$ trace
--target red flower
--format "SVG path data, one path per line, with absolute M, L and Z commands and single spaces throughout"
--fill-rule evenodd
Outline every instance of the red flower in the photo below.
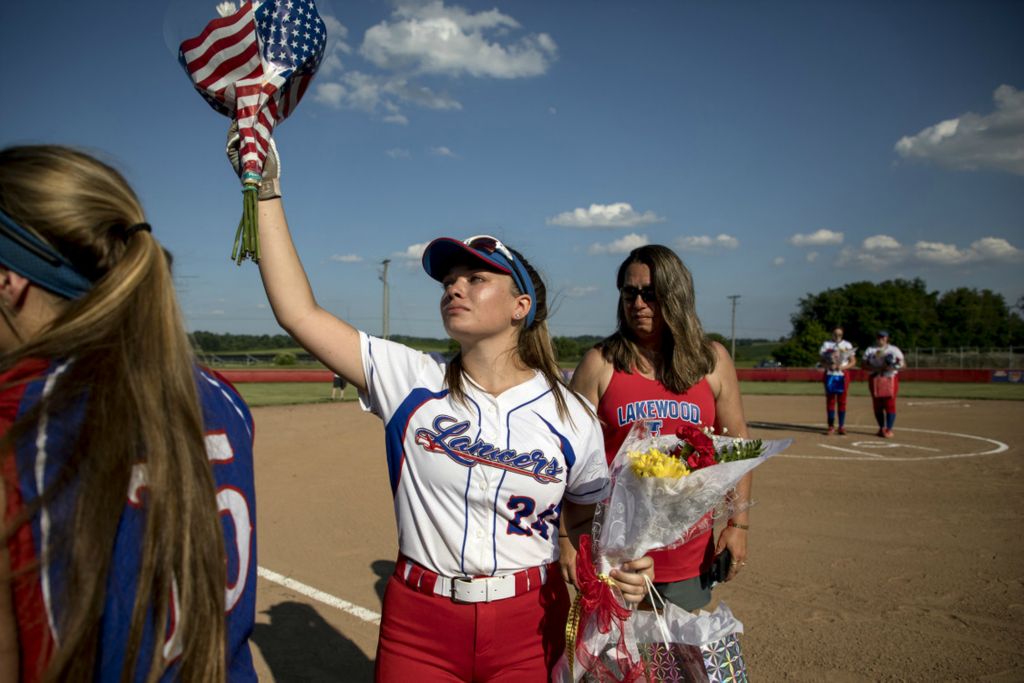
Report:
M 694 450 L 686 458 L 687 465 L 692 471 L 717 464 L 716 453 L 713 440 L 700 429 L 692 425 L 683 425 L 678 428 L 676 434 L 679 439 L 689 445 Z

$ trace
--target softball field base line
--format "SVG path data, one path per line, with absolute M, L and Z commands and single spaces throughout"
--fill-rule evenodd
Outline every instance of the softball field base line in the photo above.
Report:
M 324 604 L 345 612 L 363 621 L 378 625 L 380 624 L 381 615 L 371 610 L 364 608 L 295 580 L 272 571 L 263 567 L 258 567 L 258 576 Z
M 788 453 L 781 453 L 772 457 L 787 458 L 846 461 L 901 462 L 929 461 L 976 457 L 996 454 L 1005 452 L 1009 450 L 1009 444 L 993 439 L 970 434 L 918 428 L 900 427 L 898 432 L 914 432 L 956 437 L 984 442 L 994 445 L 992 449 L 970 453 L 961 453 L 934 455 L 919 457 L 896 457 L 888 456 L 880 457 L 873 455 L 861 457 L 816 455 L 810 454 Z M 901 447 L 922 448 L 915 445 L 888 440 L 880 440 L 876 443 L 878 448 L 892 449 Z M 863 425 L 847 425 L 847 429 L 867 429 Z M 818 445 L 835 450 L 850 450 L 824 444 Z M 796 426 L 820 427 L 820 424 L 800 424 Z

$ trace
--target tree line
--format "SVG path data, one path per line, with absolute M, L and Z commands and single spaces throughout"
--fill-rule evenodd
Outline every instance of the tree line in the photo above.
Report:
M 819 347 L 837 325 L 844 328 L 844 337 L 861 351 L 874 343 L 876 333 L 883 329 L 889 332 L 891 342 L 905 350 L 918 347 L 1002 347 L 1024 345 L 1024 298 L 1009 306 L 1003 295 L 987 289 L 958 288 L 945 292 L 929 291 L 923 279 L 898 279 L 875 283 L 863 280 L 800 298 L 797 311 L 791 318 L 792 332 L 772 354 L 786 366 L 809 366 L 817 363 Z

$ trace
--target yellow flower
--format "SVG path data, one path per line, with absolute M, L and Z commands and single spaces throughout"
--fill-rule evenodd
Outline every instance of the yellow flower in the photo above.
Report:
M 652 448 L 644 453 L 634 451 L 629 454 L 631 468 L 636 476 L 641 478 L 646 477 L 671 478 L 676 479 L 689 475 L 690 471 L 682 460 L 662 452 L 656 448 Z

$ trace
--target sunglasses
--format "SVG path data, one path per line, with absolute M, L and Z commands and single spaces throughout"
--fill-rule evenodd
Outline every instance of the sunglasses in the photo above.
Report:
M 657 302 L 657 296 L 654 287 L 650 285 L 639 288 L 631 285 L 625 285 L 620 290 L 620 294 L 623 301 L 627 303 L 631 303 L 635 301 L 636 297 L 640 296 L 645 303 L 652 304 Z
M 507 259 L 510 263 L 514 263 L 515 259 L 511 251 L 499 240 L 493 236 L 485 235 L 478 235 L 465 239 L 463 243 L 474 249 L 484 251 L 490 254 L 499 253 Z

